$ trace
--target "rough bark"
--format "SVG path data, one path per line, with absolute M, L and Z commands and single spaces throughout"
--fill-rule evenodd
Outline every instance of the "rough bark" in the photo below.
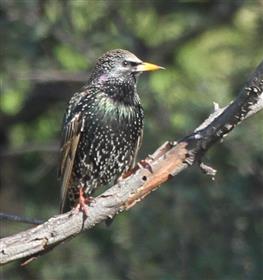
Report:
M 50 218 L 48 221 L 38 226 L 11 236 L 6 237 L 0 240 L 0 263 L 3 264 L 15 260 L 23 258 L 32 259 L 37 256 L 45 253 L 67 239 L 75 236 L 81 232 L 93 227 L 104 220 L 132 207 L 165 182 L 185 169 L 197 162 L 203 171 L 208 174 L 214 176 L 217 171 L 201 162 L 202 158 L 209 148 L 228 134 L 234 128 L 247 117 L 251 116 L 263 108 L 263 62 L 261 62 L 234 102 L 223 108 L 219 108 L 215 105 L 215 111 L 190 135 L 178 142 L 166 142 L 145 160 L 138 164 L 132 175 L 122 180 L 99 196 L 97 196 L 89 207 L 89 216 L 85 217 L 83 213 L 73 210 L 67 213 Z

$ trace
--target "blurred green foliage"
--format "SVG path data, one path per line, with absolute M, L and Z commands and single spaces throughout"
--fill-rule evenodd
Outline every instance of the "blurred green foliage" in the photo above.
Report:
M 113 0 L 109 1 L 81 0 L 64 1 L 44 0 L 1 0 L 0 5 L 0 66 L 1 92 L 0 111 L 1 211 L 41 218 L 47 218 L 58 213 L 59 197 L 59 184 L 56 180 L 57 153 L 63 112 L 70 95 L 84 84 L 89 70 L 99 55 L 112 48 L 125 48 L 135 53 L 142 59 L 165 66 L 168 70 L 141 76 L 139 84 L 140 93 L 145 109 L 145 136 L 140 158 L 150 153 L 166 140 L 177 140 L 191 132 L 212 110 L 213 100 L 224 106 L 236 96 L 252 70 L 259 64 L 263 56 L 263 1 L 189 1 Z M 262 216 L 263 194 L 263 155 L 262 151 L 263 133 L 262 111 L 233 131 L 222 144 L 218 145 L 207 154 L 206 160 L 219 170 L 214 182 L 193 168 L 176 177 L 129 212 L 118 216 L 110 228 L 100 225 L 88 232 L 64 244 L 25 267 L 20 267 L 17 261 L 1 268 L 2 279 L 160 279 L 164 280 L 181 279 L 263 279 L 263 221 Z M 28 227 L 10 222 L 1 222 L 1 235 L 6 236 Z

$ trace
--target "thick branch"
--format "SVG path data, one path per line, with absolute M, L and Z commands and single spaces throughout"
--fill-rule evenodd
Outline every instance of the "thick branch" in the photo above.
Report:
M 72 237 L 83 231 L 93 227 L 102 221 L 132 207 L 150 193 L 172 177 L 176 175 L 189 166 L 196 162 L 200 163 L 202 157 L 212 145 L 225 136 L 238 124 L 245 118 L 254 114 L 263 108 L 263 62 L 262 62 L 235 101 L 223 109 L 218 109 L 190 135 L 186 137 L 178 143 L 173 143 L 167 142 L 162 146 L 152 155 L 139 165 L 132 175 L 116 184 L 94 200 L 89 208 L 89 217 L 84 217 L 82 212 L 78 212 L 73 210 L 65 214 L 53 217 L 43 224 L 23 232 L 2 239 L 0 243 L 0 263 L 4 264 L 13 260 L 42 254 L 68 238 Z M 209 167 L 203 164 L 202 168 L 209 171 Z

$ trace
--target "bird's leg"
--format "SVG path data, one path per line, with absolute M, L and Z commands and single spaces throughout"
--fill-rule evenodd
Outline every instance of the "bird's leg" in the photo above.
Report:
M 84 190 L 83 192 L 83 188 L 82 185 L 79 189 L 79 201 L 76 207 L 77 210 L 82 211 L 87 217 L 88 215 L 88 207 L 90 204 L 92 200 L 92 197 L 86 196 Z
M 86 215 L 87 217 L 88 203 L 87 205 L 85 194 L 83 190 L 83 187 L 80 187 L 79 192 L 79 200 L 80 210 L 84 212 Z

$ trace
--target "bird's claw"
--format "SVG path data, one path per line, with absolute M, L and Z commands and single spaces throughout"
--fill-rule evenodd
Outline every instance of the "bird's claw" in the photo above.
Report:
M 133 171 L 134 170 L 130 169 L 128 170 L 121 175 L 120 180 L 122 180 L 130 176 L 131 174 L 132 176 Z
M 93 199 L 91 196 L 85 196 L 85 191 L 84 193 L 83 188 L 82 186 L 79 190 L 79 201 L 75 209 L 76 209 L 77 213 L 78 211 L 82 211 L 86 217 L 87 216 L 88 216 L 89 207 Z
M 138 162 L 138 166 L 141 168 L 145 168 L 146 169 L 151 173 L 153 173 L 153 170 L 151 165 L 149 161 L 147 160 L 140 160 L 142 161 Z

